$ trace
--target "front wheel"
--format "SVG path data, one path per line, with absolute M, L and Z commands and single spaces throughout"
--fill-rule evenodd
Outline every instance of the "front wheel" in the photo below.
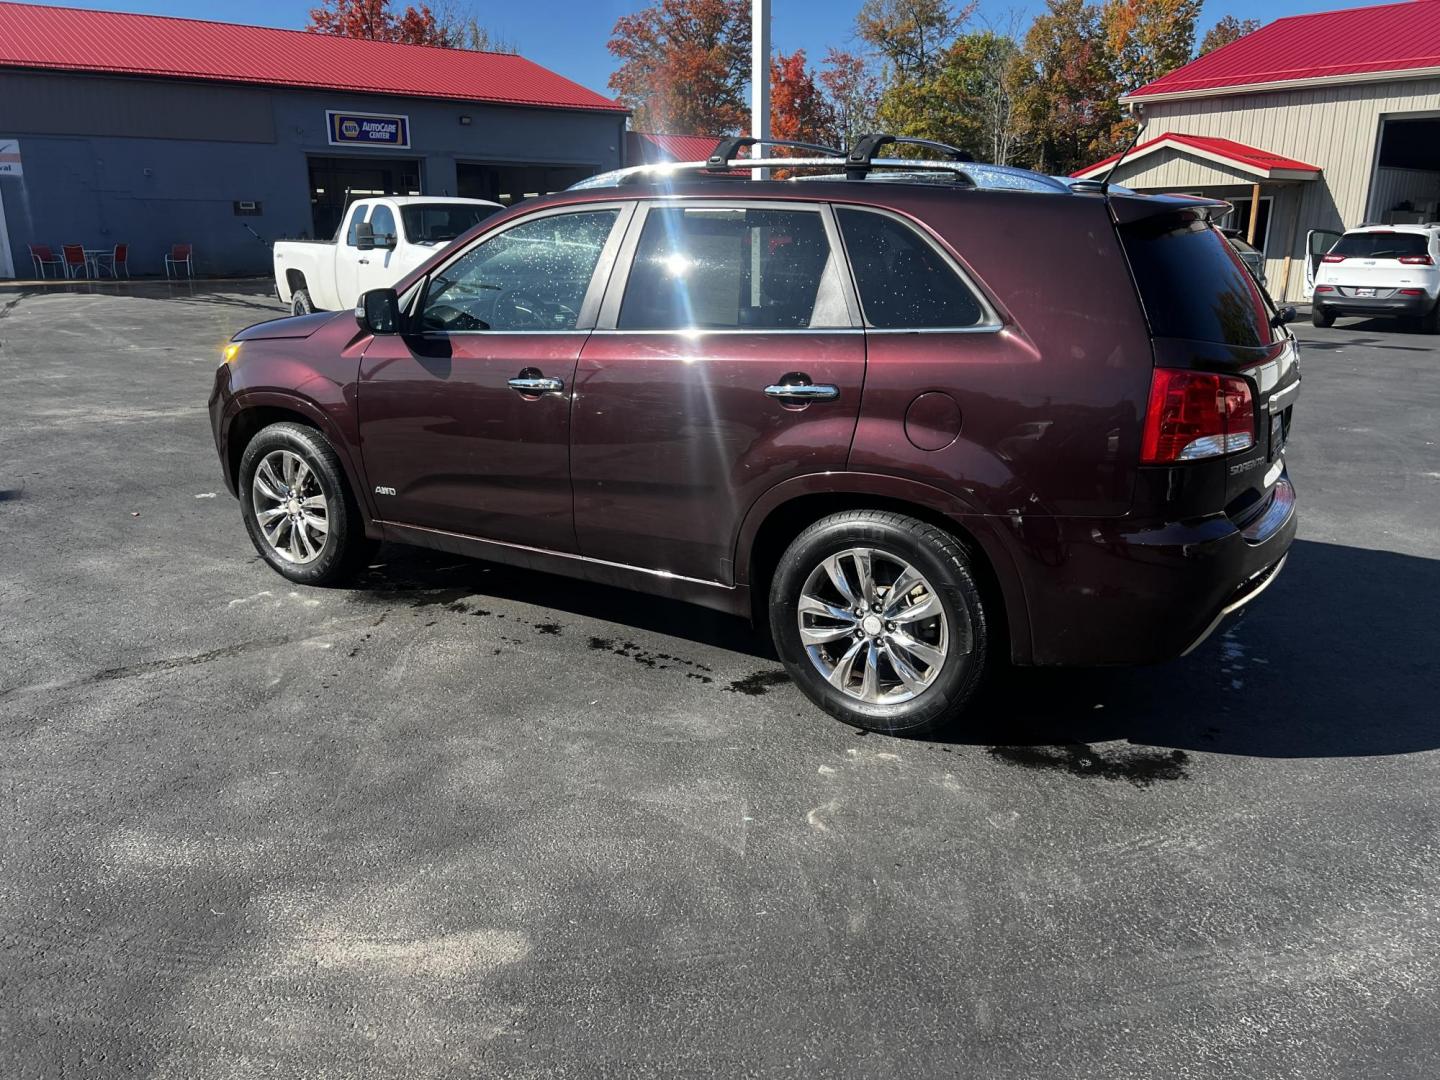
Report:
M 979 688 L 988 662 L 989 623 L 968 554 L 952 535 L 924 522 L 894 512 L 866 510 L 834 514 L 810 526 L 792 542 L 775 572 L 770 591 L 770 624 L 777 650 L 791 677 L 816 704 L 847 724 L 877 732 L 912 735 L 932 732 L 957 718 Z
M 294 422 L 272 423 L 254 436 L 242 455 L 239 472 L 239 498 L 246 528 L 257 551 L 272 567 L 289 580 L 306 585 L 328 585 L 342 580 L 355 570 L 374 546 L 365 537 L 359 510 L 348 487 L 342 465 L 331 446 L 317 430 Z
M 1336 317 L 1334 313 L 1325 309 L 1319 304 L 1312 305 L 1312 324 L 1317 327 L 1324 328 L 1328 328 L 1332 326 Z

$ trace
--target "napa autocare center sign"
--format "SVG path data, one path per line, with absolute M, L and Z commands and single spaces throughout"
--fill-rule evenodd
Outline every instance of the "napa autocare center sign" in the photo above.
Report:
M 19 140 L 0 138 L 0 177 L 23 177 L 22 161 Z
M 408 116 L 402 115 L 341 112 L 326 110 L 329 144 L 336 146 L 366 146 L 390 148 L 410 148 L 410 136 Z

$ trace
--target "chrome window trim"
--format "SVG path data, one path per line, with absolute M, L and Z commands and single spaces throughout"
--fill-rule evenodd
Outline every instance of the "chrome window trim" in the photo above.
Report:
M 458 335 L 552 335 L 585 333 L 594 328 L 605 286 L 613 272 L 616 256 L 635 211 L 634 200 L 607 200 L 593 203 L 569 204 L 547 208 L 513 219 L 497 229 L 484 233 L 431 269 L 421 281 L 411 314 L 415 318 L 422 314 L 430 283 L 434 277 L 479 247 L 519 226 L 546 218 L 574 214 L 617 211 L 617 217 L 598 257 L 574 328 L 554 330 L 481 330 L 459 331 L 417 330 L 415 335 L 424 338 L 448 337 Z
M 868 213 L 890 218 L 915 235 L 941 258 L 975 300 L 982 310 L 982 320 L 969 326 L 953 327 L 875 327 L 863 313 L 863 299 L 860 295 L 858 280 L 854 280 L 854 264 L 846 247 L 846 260 L 851 266 L 852 286 L 860 304 L 864 325 L 868 333 L 884 334 L 903 333 L 920 333 L 993 332 L 1003 329 L 1005 324 L 985 293 L 958 262 L 928 231 L 906 216 L 887 209 L 843 202 L 832 202 L 831 207 L 839 227 L 839 211 L 843 210 Z M 844 236 L 842 227 L 840 233 L 843 242 Z
M 827 203 L 820 201 L 803 201 L 732 198 L 716 199 L 677 195 L 668 195 L 643 200 L 633 218 L 626 240 L 618 256 L 618 269 L 612 275 L 610 285 L 603 299 L 594 332 L 634 334 L 694 335 L 703 334 L 767 334 L 788 333 L 817 334 L 845 333 L 862 330 L 859 303 L 836 221 Z M 818 213 L 835 259 L 850 325 L 834 327 L 778 328 L 715 328 L 623 329 L 618 327 L 618 318 L 639 242 L 651 209 L 687 209 L 799 211 Z

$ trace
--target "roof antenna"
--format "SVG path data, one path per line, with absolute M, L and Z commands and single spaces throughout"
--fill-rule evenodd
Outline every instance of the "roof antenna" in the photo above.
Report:
M 1137 145 L 1146 128 L 1147 124 L 1143 112 L 1143 105 L 1138 102 L 1133 102 L 1130 107 L 1132 116 L 1138 119 L 1139 123 L 1133 137 L 1128 144 L 1115 160 L 1107 171 L 1100 184 L 1100 192 L 1106 195 L 1112 177 L 1125 158 Z

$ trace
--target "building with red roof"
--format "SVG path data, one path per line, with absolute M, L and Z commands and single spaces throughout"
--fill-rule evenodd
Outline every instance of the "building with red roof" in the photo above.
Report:
M 1413 223 L 1440 220 L 1440 0 L 1411 1 L 1282 18 L 1139 89 L 1120 100 L 1141 112 L 1146 124 L 1142 139 L 1121 163 L 1109 157 L 1075 174 L 1096 179 L 1114 170 L 1112 181 L 1144 191 L 1190 192 L 1226 198 L 1235 207 L 1227 223 L 1241 229 L 1264 252 L 1271 293 L 1282 299 L 1308 299 L 1308 273 L 1341 231 L 1366 223 Z
M 128 243 L 131 270 L 159 272 L 162 253 L 173 243 L 193 243 L 198 270 L 214 273 L 265 273 L 270 265 L 269 242 L 280 237 L 331 237 L 349 199 L 365 194 L 427 194 L 490 198 L 505 202 L 552 190 L 623 164 L 627 110 L 615 101 L 517 55 L 405 45 L 254 26 L 19 3 L 0 3 L 0 276 L 31 276 L 28 246 L 74 243 L 97 249 Z

